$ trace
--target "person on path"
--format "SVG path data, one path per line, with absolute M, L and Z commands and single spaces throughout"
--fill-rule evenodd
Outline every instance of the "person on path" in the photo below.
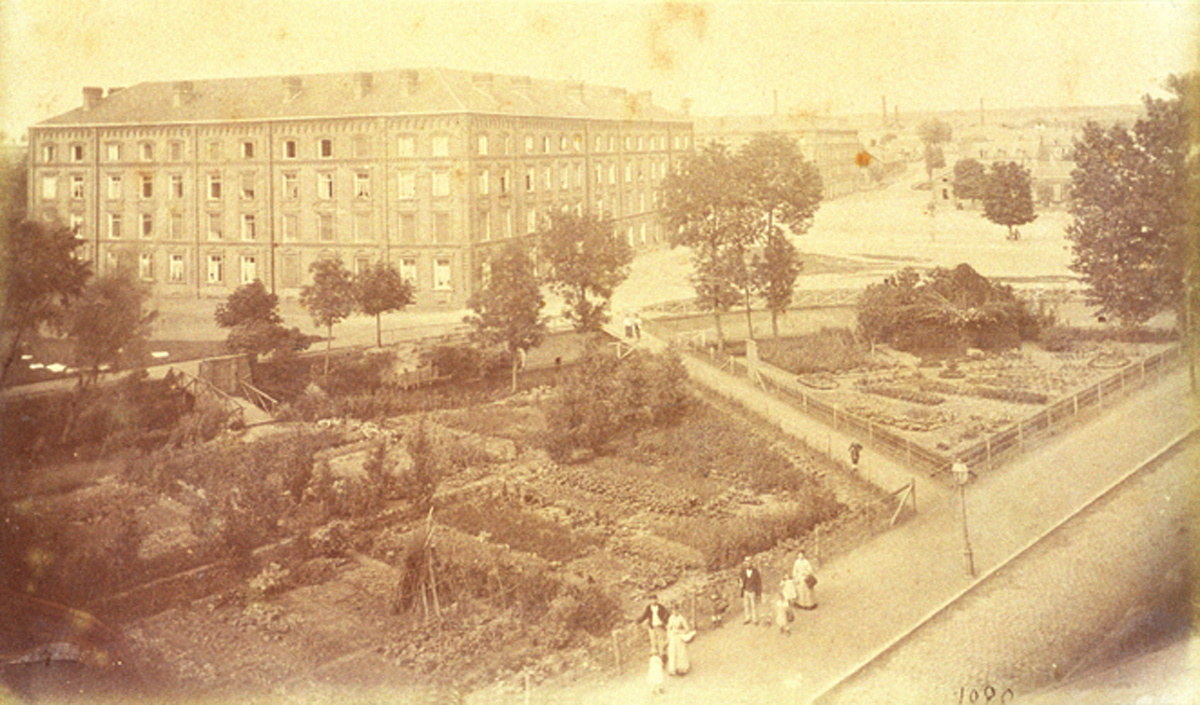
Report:
M 661 654 L 657 653 L 652 653 L 649 658 L 648 662 L 647 681 L 653 693 L 662 693 L 664 689 L 663 685 L 665 680 L 664 667 L 664 660 Z
M 715 590 L 710 596 L 711 604 L 711 627 L 714 629 L 721 626 L 723 622 L 724 616 L 727 611 L 729 606 L 728 602 L 719 590 Z
M 625 313 L 623 320 L 624 332 L 627 339 L 633 338 L 634 332 L 634 320 L 631 314 Z
M 641 341 L 641 320 L 640 313 L 635 311 L 632 315 L 632 321 L 634 334 L 637 340 Z
M 690 669 L 690 663 L 688 651 L 688 644 L 694 633 L 682 614 L 678 602 L 671 605 L 674 609 L 667 623 L 667 674 L 679 676 L 687 674 Z
M 780 585 L 780 592 L 790 606 L 795 606 L 798 604 L 799 596 L 796 583 L 790 574 L 785 574 L 781 580 Z
M 849 445 L 849 453 L 853 470 L 857 472 L 861 453 L 863 446 L 855 440 Z
M 788 597 L 790 579 L 786 577 L 781 581 L 780 590 L 776 595 L 774 602 L 774 612 L 775 622 L 781 633 L 789 636 L 791 632 L 790 623 L 794 618 L 792 611 L 792 599 Z M 790 591 L 794 593 L 794 588 Z
M 746 557 L 743 562 L 743 567 L 739 575 L 744 614 L 743 624 L 758 622 L 757 607 L 761 597 L 762 588 L 761 575 L 757 569 L 752 563 L 750 558 Z
M 813 566 L 805 557 L 803 553 L 799 551 L 792 570 L 792 578 L 798 593 L 797 606 L 802 609 L 811 610 L 817 608 L 817 602 L 815 596 L 815 586 L 817 582 Z
M 667 625 L 671 615 L 670 611 L 663 605 L 658 602 L 656 595 L 651 594 L 647 605 L 642 615 L 638 620 L 638 624 L 647 623 L 651 654 L 661 656 L 666 652 L 667 643 L 666 634 Z

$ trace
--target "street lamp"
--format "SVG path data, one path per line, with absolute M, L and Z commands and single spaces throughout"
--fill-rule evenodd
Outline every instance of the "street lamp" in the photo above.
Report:
M 964 545 L 963 549 L 964 567 L 968 576 L 974 577 L 975 573 L 973 555 L 969 537 L 965 499 L 965 487 L 970 478 L 970 472 L 968 466 L 960 460 L 955 460 L 951 469 L 954 478 L 960 489 L 960 502 L 962 509 L 962 520 Z

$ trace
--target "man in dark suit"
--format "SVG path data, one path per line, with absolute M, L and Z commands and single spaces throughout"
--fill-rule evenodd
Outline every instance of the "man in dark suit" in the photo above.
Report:
M 665 606 L 658 603 L 656 595 L 652 594 L 649 597 L 649 602 L 637 624 L 647 623 L 652 654 L 663 655 L 666 649 L 666 626 L 670 616 L 670 612 Z
M 744 614 L 744 623 L 758 622 L 757 606 L 760 599 L 762 590 L 761 575 L 757 569 L 752 563 L 750 557 L 745 557 L 743 567 L 739 575 Z

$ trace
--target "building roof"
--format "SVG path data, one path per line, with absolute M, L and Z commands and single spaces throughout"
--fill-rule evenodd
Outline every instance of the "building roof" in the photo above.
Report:
M 437 68 L 422 68 L 391 71 L 140 83 L 124 89 L 111 89 L 90 108 L 83 106 L 41 122 L 39 126 L 118 124 L 149 124 L 389 115 L 465 113 L 605 119 L 687 121 L 686 115 L 653 105 L 650 93 L 631 93 L 622 88 L 593 86 L 578 82 L 555 81 Z
M 695 133 L 707 135 L 728 134 L 749 134 L 765 132 L 802 132 L 825 131 L 853 133 L 857 135 L 857 130 L 845 127 L 833 118 L 800 113 L 787 114 L 745 115 L 727 116 L 695 117 Z

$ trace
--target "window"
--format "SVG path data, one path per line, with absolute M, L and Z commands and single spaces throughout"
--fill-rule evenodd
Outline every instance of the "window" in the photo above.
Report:
M 354 136 L 353 141 L 353 150 L 355 158 L 366 158 L 371 156 L 371 145 L 368 136 L 359 134 Z
M 578 152 L 582 151 L 583 147 L 583 140 L 582 135 L 576 134 L 573 138 L 573 142 L 572 146 L 574 151 Z
M 252 241 L 256 240 L 256 215 L 247 213 L 242 215 L 241 222 L 241 237 L 243 241 Z
M 208 240 L 218 241 L 223 239 L 223 228 L 222 215 L 218 213 L 208 213 Z
M 534 149 L 534 138 L 532 134 L 527 134 L 524 141 L 526 153 L 533 153 Z
M 645 245 L 647 241 L 647 225 L 644 221 L 640 226 L 640 238 L 641 244 Z
M 601 184 L 603 181 L 603 169 L 602 165 L 598 164 L 595 167 L 594 180 L 596 184 Z
M 139 277 L 143 280 L 153 280 L 153 254 L 149 252 L 142 252 L 139 257 Z
M 154 144 L 149 142 L 142 142 L 139 147 L 140 161 L 154 161 Z
M 318 141 L 318 155 L 322 158 L 331 158 L 333 155 L 333 141 L 329 138 L 324 138 Z
M 334 178 L 332 173 L 328 172 L 318 173 L 318 193 L 317 195 L 319 199 L 328 200 L 334 198 Z
M 149 213 L 142 213 L 140 217 L 141 237 L 145 239 L 152 238 L 154 225 L 153 224 L 153 214 Z
M 118 143 L 108 143 L 106 146 L 106 160 L 112 162 L 118 162 L 121 158 L 121 145 Z
M 583 188 L 585 184 L 584 167 L 583 162 L 576 164 L 575 184 L 576 188 Z
M 172 283 L 182 283 L 184 280 L 184 256 L 180 254 L 171 254 L 169 260 L 168 280 Z
M 433 289 L 441 291 L 452 290 L 451 275 L 451 263 L 450 259 L 444 258 L 439 258 L 434 260 L 434 284 Z
M 219 200 L 221 197 L 222 186 L 220 174 L 210 174 L 208 177 L 208 198 L 211 200 Z
M 559 152 L 566 152 L 568 148 L 568 139 L 566 135 L 559 135 Z
M 398 150 L 398 156 L 405 157 L 411 157 L 415 156 L 416 146 L 416 138 L 412 135 L 403 135 L 398 138 L 397 148 Z
M 295 242 L 298 238 L 298 214 L 289 213 L 283 215 L 282 224 L 282 239 L 286 242 Z
M 221 157 L 221 143 L 218 141 L 209 141 L 206 146 L 206 153 L 209 161 L 219 161 Z
M 400 275 L 402 279 L 408 282 L 415 287 L 417 283 L 417 264 L 415 258 L 402 258 L 400 264 Z
M 71 213 L 69 219 L 70 228 L 77 238 L 82 237 L 84 222 L 83 215 L 78 213 Z
M 253 200 L 255 196 L 255 175 L 252 173 L 245 173 L 240 175 L 240 198 L 243 200 Z
M 541 149 L 542 153 L 548 153 L 550 150 L 550 136 L 543 136 L 541 142 Z
M 450 242 L 450 214 L 446 212 L 436 212 L 433 214 L 434 226 L 434 236 L 435 242 L 442 243 L 446 243 Z
M 488 195 L 490 186 L 489 171 L 485 169 L 479 172 L 478 179 L 478 191 L 480 195 Z
M 282 198 L 286 200 L 295 200 L 299 198 L 298 183 L 298 175 L 295 173 L 284 173 L 282 176 L 283 180 L 282 191 Z
M 223 271 L 223 256 L 219 254 L 209 254 L 207 261 L 207 282 L 210 284 L 221 284 L 224 278 Z
M 537 223 L 536 210 L 532 208 L 529 208 L 526 213 L 527 219 L 526 230 L 531 233 L 537 231 Z
M 297 158 L 297 141 L 290 139 L 283 142 L 283 156 L 287 159 L 293 159 Z
M 477 136 L 477 149 L 479 155 L 488 155 L 488 136 L 483 134 Z
M 333 214 L 323 213 L 318 215 L 318 232 L 319 240 L 323 242 L 329 242 L 334 240 Z
M 524 176 L 525 180 L 525 190 L 528 192 L 532 192 L 534 189 L 534 174 L 532 170 L 526 172 Z
M 353 221 L 354 227 L 354 237 L 357 242 L 369 242 L 373 239 L 372 226 L 372 215 L 369 211 L 355 212 Z
M 560 187 L 563 191 L 569 188 L 569 167 L 565 165 L 559 169 L 559 177 Z
M 252 141 L 243 141 L 241 144 L 241 154 L 243 159 L 253 159 L 255 155 L 255 143 Z
M 42 199 L 55 199 L 57 196 L 57 176 L 53 175 L 44 175 L 41 180 L 42 188 Z
M 504 228 L 503 236 L 510 239 L 513 235 L 513 213 L 512 209 L 505 209 L 503 218 Z
M 75 162 L 82 162 L 84 159 L 84 145 L 76 144 L 70 147 L 71 160 Z
M 625 183 L 632 183 L 632 164 L 625 164 Z
M 170 194 L 172 199 L 182 199 L 184 196 L 184 187 L 183 176 L 179 174 L 172 174 L 170 177 Z
M 115 213 L 110 213 L 108 216 L 108 223 L 109 237 L 112 239 L 121 239 L 121 222 L 122 218 L 121 214 Z
M 183 239 L 183 215 L 177 212 L 171 214 L 170 227 L 170 239 Z
M 400 239 L 404 242 L 417 242 L 416 214 L 412 213 L 402 213 L 400 217 Z
M 644 151 L 644 136 L 639 135 L 636 142 L 638 151 Z
M 415 172 L 411 171 L 401 171 L 398 178 L 399 194 L 399 199 L 412 199 L 416 197 L 416 185 Z
M 645 193 L 643 192 L 639 194 L 639 212 L 645 212 L 646 208 L 645 207 Z
M 251 255 L 242 255 L 240 262 L 240 284 L 250 284 L 258 278 L 257 274 L 256 257 Z
M 432 155 L 436 157 L 444 157 L 449 155 L 449 137 L 445 135 L 437 135 L 432 138 Z
M 543 179 L 544 190 L 550 191 L 553 187 L 553 176 L 551 167 L 548 166 L 544 168 Z
M 450 192 L 449 175 L 448 171 L 441 170 L 433 172 L 432 179 L 432 195 L 436 197 L 443 196 L 448 196 Z
M 608 174 L 608 180 L 610 185 L 616 184 L 616 167 L 615 163 L 609 165 Z
M 54 144 L 46 144 L 42 146 L 42 161 L 45 163 L 50 163 L 55 161 L 56 151 Z
M 608 151 L 614 151 L 616 144 L 616 139 L 615 135 L 609 135 L 607 140 L 608 144 Z
M 370 199 L 370 177 L 369 173 L 363 172 L 359 172 L 355 174 L 355 197 L 359 199 Z
M 122 196 L 122 176 L 118 174 L 112 174 L 114 175 L 109 175 L 107 185 L 107 197 L 110 199 L 120 199 Z
M 170 160 L 175 162 L 182 161 L 183 157 L 183 143 L 178 141 L 174 141 L 169 144 L 169 152 Z
M 354 274 L 358 276 L 369 270 L 371 266 L 371 262 L 370 258 L 360 256 L 355 258 L 354 263 Z
M 505 194 L 509 192 L 510 170 L 506 169 L 501 174 L 499 180 L 499 190 L 501 194 Z
M 143 174 L 140 178 L 140 196 L 145 199 L 152 198 L 153 196 L 153 176 L 148 174 Z
M 603 151 L 603 136 L 596 135 L 594 143 L 594 151 Z
M 481 241 L 490 241 L 492 236 L 490 213 L 487 211 L 480 211 L 479 216 L 479 237 Z

